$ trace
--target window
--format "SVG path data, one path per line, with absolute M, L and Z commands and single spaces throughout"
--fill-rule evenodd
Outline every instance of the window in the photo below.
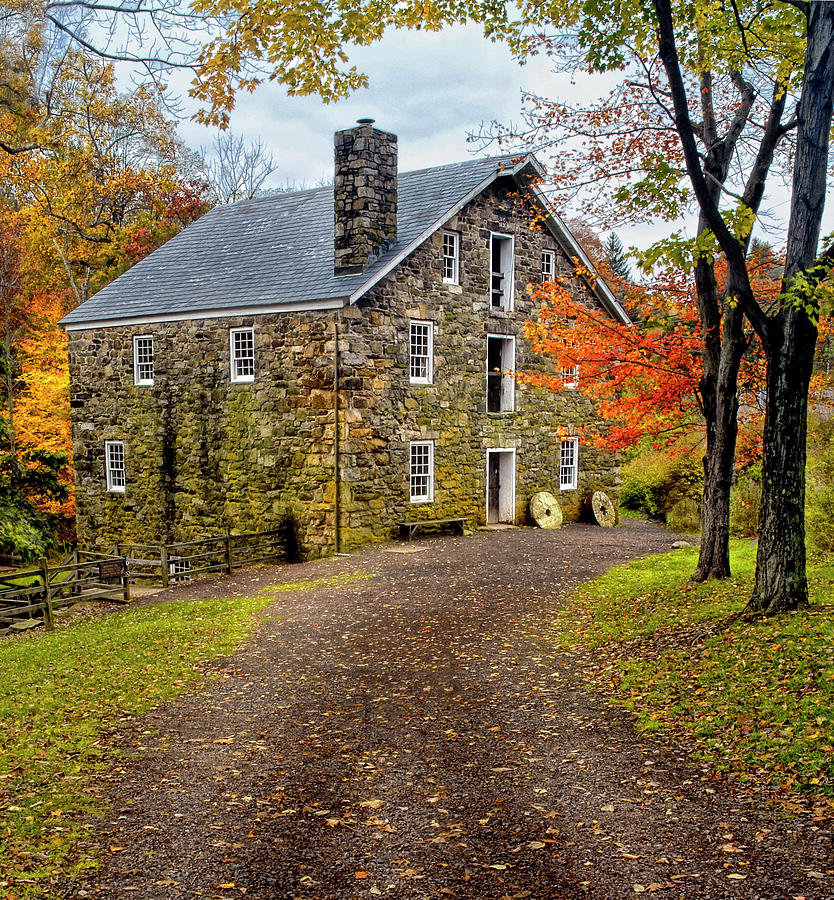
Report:
M 433 372 L 433 323 L 426 321 L 411 321 L 410 326 L 410 382 L 428 384 L 432 382 Z
M 191 581 L 191 568 L 190 559 L 183 557 L 170 557 L 168 562 L 169 568 L 169 574 L 171 583 L 179 583 Z
M 563 367 L 560 373 L 564 389 L 577 389 L 579 383 L 579 368 L 576 364 L 572 366 Z
M 566 438 L 561 441 L 560 454 L 560 474 L 559 478 L 561 490 L 576 489 L 578 482 L 578 438 Z
M 154 349 L 152 336 L 134 336 L 134 384 L 139 385 L 154 385 Z
M 254 335 L 254 328 L 239 328 L 230 330 L 231 364 L 231 382 L 254 382 L 255 370 Z
M 490 284 L 490 305 L 492 310 L 501 309 L 507 311 L 512 310 L 513 292 L 513 237 L 497 234 L 491 234 L 490 265 L 491 269 Z
M 125 492 L 126 486 L 125 457 L 124 444 L 120 441 L 105 441 L 105 463 L 106 485 L 107 490 L 113 492 Z
M 514 379 L 510 373 L 515 367 L 515 338 L 506 336 L 487 335 L 487 399 L 486 408 L 489 413 L 507 412 L 514 410 Z
M 553 281 L 555 273 L 555 252 L 552 250 L 543 250 L 541 256 L 541 283 Z
M 429 502 L 433 500 L 433 441 L 428 441 L 410 443 L 410 465 L 409 469 L 410 481 L 410 499 L 411 503 L 422 502 Z
M 452 232 L 443 232 L 442 237 L 443 259 L 443 282 L 451 284 L 459 284 L 459 234 Z

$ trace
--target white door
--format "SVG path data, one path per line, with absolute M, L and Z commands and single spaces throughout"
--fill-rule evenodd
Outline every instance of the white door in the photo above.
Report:
M 487 451 L 486 504 L 487 515 L 486 519 L 488 524 L 506 523 L 511 525 L 514 521 L 515 503 L 515 450 L 509 449 L 492 449 Z

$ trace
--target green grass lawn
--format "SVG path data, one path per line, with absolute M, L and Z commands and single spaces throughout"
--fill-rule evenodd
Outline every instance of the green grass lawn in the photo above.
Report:
M 764 621 L 747 621 L 739 616 L 751 592 L 756 550 L 748 541 L 735 541 L 732 550 L 733 579 L 697 586 L 686 584 L 698 557 L 695 549 L 661 555 L 618 568 L 577 591 L 558 618 L 559 640 L 566 646 L 585 646 L 590 650 L 592 679 L 615 700 L 633 710 L 645 731 L 668 730 L 684 733 L 695 742 L 699 755 L 745 784 L 813 795 L 821 802 L 834 796 L 834 566 L 831 560 L 809 563 L 810 608 Z

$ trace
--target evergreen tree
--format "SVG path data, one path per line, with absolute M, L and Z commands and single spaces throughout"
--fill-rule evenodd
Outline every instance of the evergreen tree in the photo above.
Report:
M 630 267 L 627 258 L 624 245 L 616 233 L 612 231 L 609 235 L 603 246 L 606 261 L 612 272 L 618 279 L 627 280 L 630 278 Z

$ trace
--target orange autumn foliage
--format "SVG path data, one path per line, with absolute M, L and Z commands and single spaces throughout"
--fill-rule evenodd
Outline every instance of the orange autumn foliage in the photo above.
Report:
M 668 293 L 663 297 L 663 309 L 653 309 L 647 326 L 625 325 L 615 321 L 604 311 L 575 301 L 561 280 L 535 287 L 533 294 L 542 304 L 538 320 L 526 323 L 525 332 L 535 352 L 553 358 L 556 373 L 521 372 L 518 377 L 527 382 L 562 391 L 566 385 L 562 370 L 578 368 L 578 389 L 593 400 L 603 418 L 610 423 L 607 430 L 592 436 L 595 443 L 610 449 L 621 449 L 634 445 L 647 435 L 659 440 L 673 440 L 683 432 L 699 427 L 701 414 L 697 388 L 700 375 L 700 331 L 696 313 L 687 299 Z
M 13 377 L 14 436 L 20 450 L 62 451 L 71 461 L 60 475 L 71 496 L 61 504 L 38 500 L 39 510 L 60 523 L 58 540 L 71 539 L 74 516 L 71 459 L 72 451 L 66 337 L 57 324 L 64 314 L 148 254 L 208 209 L 206 185 L 187 174 L 188 164 L 160 95 L 148 86 L 120 94 L 112 67 L 74 50 L 62 57 L 51 73 L 50 116 L 26 122 L 9 107 L 0 112 L 0 137 L 7 145 L 24 133 L 31 150 L 15 154 L 0 153 L 0 178 L 4 185 L 4 205 L 0 212 L 0 228 L 13 236 L 22 276 L 14 298 L 14 331 L 11 342 Z M 0 388 L 5 407 L 0 413 L 8 421 L 8 386 Z
M 681 445 L 679 439 L 685 435 L 703 436 L 704 424 L 701 394 L 703 336 L 690 275 L 670 269 L 659 274 L 648 286 L 617 281 L 615 285 L 636 324 L 622 325 L 602 310 L 574 300 L 563 279 L 529 288 L 542 304 L 538 320 L 526 323 L 525 332 L 535 352 L 553 360 L 552 372 L 517 372 L 518 379 L 560 391 L 566 388 L 565 370 L 578 369 L 577 388 L 593 401 L 608 427 L 587 436 L 597 445 L 612 450 L 625 450 L 648 438 L 655 447 Z M 764 413 L 765 361 L 759 344 L 751 334 L 748 350 L 742 361 L 738 379 L 740 408 L 737 462 L 740 469 L 761 457 Z M 781 259 L 767 246 L 753 247 L 749 262 L 751 279 L 763 304 L 775 301 L 780 289 Z M 723 289 L 727 269 L 720 258 L 715 265 L 716 279 Z M 819 397 L 827 384 L 826 376 L 816 375 L 811 388 Z M 820 341 L 826 340 L 831 324 L 825 319 L 820 324 Z M 577 273 L 590 281 L 597 276 L 577 266 Z

